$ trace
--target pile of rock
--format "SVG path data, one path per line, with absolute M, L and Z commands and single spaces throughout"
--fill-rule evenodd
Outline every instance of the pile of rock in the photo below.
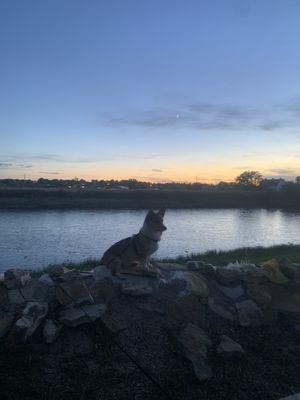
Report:
M 229 335 L 220 334 L 217 339 L 212 340 L 209 333 L 214 330 L 214 322 L 218 319 L 231 326 L 234 333 L 234 327 L 256 327 L 263 324 L 275 324 L 278 313 L 283 313 L 293 320 L 295 328 L 299 330 L 300 304 L 300 268 L 287 259 L 273 259 L 259 266 L 252 264 L 230 264 L 225 267 L 218 267 L 199 261 L 190 261 L 185 265 L 161 263 L 156 263 L 156 273 L 151 275 L 135 271 L 112 275 L 106 267 L 100 266 L 89 272 L 81 272 L 61 267 L 49 267 L 46 272 L 38 278 L 32 278 L 28 271 L 13 269 L 6 271 L 0 284 L 0 337 L 4 339 L 8 346 L 18 346 L 42 336 L 45 343 L 50 344 L 58 338 L 64 327 L 75 328 L 82 324 L 91 323 L 99 319 L 115 334 L 123 326 L 127 315 L 116 317 L 113 313 L 113 304 L 124 302 L 126 297 L 129 304 L 147 313 L 153 312 L 163 317 L 174 331 L 182 353 L 192 364 L 195 373 L 199 380 L 208 379 L 213 373 L 208 361 L 208 353 L 213 352 L 227 354 L 239 353 L 242 357 L 247 351 Z

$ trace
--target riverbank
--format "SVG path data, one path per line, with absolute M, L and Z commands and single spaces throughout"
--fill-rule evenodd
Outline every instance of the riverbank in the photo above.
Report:
M 60 266 L 50 267 L 39 278 L 31 276 L 24 270 L 8 270 L 0 284 L 0 357 L 0 394 L 2 399 L 57 400 L 105 399 L 110 400 L 153 399 L 192 400 L 200 399 L 245 400 L 256 398 L 275 400 L 300 392 L 298 368 L 300 357 L 299 331 L 300 327 L 300 266 L 287 259 L 274 259 L 274 254 L 268 253 L 272 260 L 259 266 L 249 263 L 238 263 L 223 267 L 195 260 L 182 263 L 158 262 L 151 275 L 135 271 L 114 276 L 102 265 L 83 273 Z M 251 256 L 264 257 L 264 249 L 255 249 Z
M 239 190 L 206 191 L 202 190 L 102 190 L 97 191 L 91 190 L 82 190 L 34 189 L 0 189 L 0 210 L 60 210 L 77 209 L 81 210 L 98 209 L 139 209 L 158 208 L 163 207 L 171 209 L 194 208 L 261 208 L 272 209 L 276 208 L 289 209 L 300 209 L 300 192 L 290 193 L 287 191 L 277 192 L 273 190 L 265 191 L 249 190 L 251 191 Z
M 273 257 L 280 258 L 288 258 L 296 263 L 300 263 L 300 245 L 287 244 L 289 245 L 281 245 L 266 247 L 254 247 L 250 248 L 246 247 L 227 251 L 210 251 L 202 253 L 196 253 L 185 256 L 180 256 L 175 258 L 153 259 L 159 262 L 177 263 L 183 265 L 189 261 L 193 260 L 197 260 L 216 265 L 224 266 L 236 262 L 260 264 Z M 99 259 L 88 259 L 79 263 L 64 263 L 63 265 L 68 268 L 71 268 L 82 271 L 87 271 L 99 265 Z M 34 276 L 39 276 L 46 270 L 44 268 L 37 271 L 33 271 Z

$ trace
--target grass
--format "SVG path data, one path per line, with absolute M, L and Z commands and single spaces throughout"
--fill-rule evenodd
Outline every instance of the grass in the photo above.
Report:
M 216 265 L 226 265 L 232 262 L 247 262 L 257 264 L 259 264 L 272 258 L 278 258 L 287 257 L 296 263 L 300 263 L 300 245 L 286 244 L 288 245 L 280 245 L 268 247 L 247 247 L 226 251 L 210 251 L 203 253 L 196 253 L 185 256 L 181 256 L 174 258 L 154 259 L 154 261 L 167 262 L 171 262 L 183 264 L 190 260 L 199 260 Z M 88 259 L 79 263 L 67 263 L 61 264 L 65 267 L 82 271 L 88 271 L 99 265 L 99 259 Z M 41 275 L 45 270 L 44 268 L 39 270 L 33 271 L 32 276 L 37 277 Z

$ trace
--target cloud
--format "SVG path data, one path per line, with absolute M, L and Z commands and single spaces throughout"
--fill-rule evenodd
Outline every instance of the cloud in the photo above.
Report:
M 0 166 L 1 169 L 10 168 L 14 165 L 13 164 L 4 162 L 2 162 L 1 161 Z
M 289 127 L 299 127 L 300 123 L 300 98 L 296 98 L 283 103 L 275 104 L 260 108 L 247 105 L 226 104 L 218 103 L 196 102 L 185 104 L 175 108 L 154 108 L 133 114 L 114 117 L 103 117 L 103 124 L 107 126 L 137 126 L 154 129 L 158 128 L 163 129 L 180 129 L 184 128 L 194 130 L 229 130 L 233 131 L 238 130 L 257 130 L 274 131 Z
M 151 171 L 160 173 L 164 171 L 160 169 L 153 168 L 152 170 L 151 168 Z
M 274 173 L 280 175 L 289 175 L 289 176 L 294 174 L 295 176 L 297 173 L 298 172 L 293 169 L 289 168 L 273 168 L 268 170 L 270 171 L 268 172 Z
M 20 168 L 24 169 L 24 168 L 28 169 L 26 168 L 32 168 L 33 166 L 34 165 L 24 164 L 18 164 L 8 163 L 4 162 L 6 163 L 0 163 L 0 168 L 5 169 L 13 169 L 18 168 L 16 169 Z
M 39 171 L 39 173 L 49 175 L 59 175 L 60 173 L 61 172 L 46 171 Z

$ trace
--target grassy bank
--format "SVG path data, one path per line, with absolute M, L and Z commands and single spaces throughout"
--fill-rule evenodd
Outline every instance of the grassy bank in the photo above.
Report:
M 226 265 L 231 262 L 246 262 L 259 264 L 271 258 L 276 258 L 287 257 L 296 263 L 300 263 L 300 245 L 276 245 L 278 246 L 264 247 L 241 248 L 228 251 L 210 251 L 203 253 L 197 253 L 184 256 L 180 256 L 176 258 L 156 259 L 156 261 L 173 262 L 183 264 L 190 260 L 201 260 L 207 263 L 210 263 L 214 265 Z M 95 259 L 88 259 L 80 263 L 67 263 L 63 265 L 67 267 L 82 270 L 80 271 L 90 270 L 99 264 L 99 260 Z M 43 269 L 34 273 L 36 275 L 42 274 Z
M 89 190 L 77 190 L 39 189 L 0 189 L 0 210 L 39 210 L 56 209 L 60 210 L 71 209 L 141 209 L 165 207 L 171 208 L 274 208 L 299 209 L 300 199 L 300 193 L 291 194 L 286 192 L 233 190 L 223 191 L 177 190 L 103 190 L 99 191 Z

